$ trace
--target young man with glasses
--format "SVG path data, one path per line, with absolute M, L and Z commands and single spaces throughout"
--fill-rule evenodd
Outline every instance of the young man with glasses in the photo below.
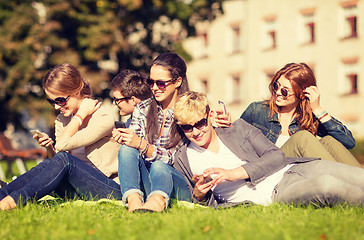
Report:
M 151 90 L 146 83 L 146 77 L 140 73 L 132 70 L 127 69 L 122 71 L 114 78 L 110 84 L 110 88 L 112 89 L 113 103 L 118 107 L 120 115 L 123 116 L 132 115 L 135 107 L 139 102 L 151 98 L 152 94 Z M 128 128 L 131 120 L 131 116 L 125 123 L 125 127 Z
M 233 123 L 230 128 L 214 128 L 212 124 L 214 120 L 214 112 L 210 111 L 206 95 L 194 92 L 185 92 L 175 104 L 174 112 L 177 123 L 187 138 L 182 147 L 177 150 L 174 156 L 173 167 L 184 175 L 191 193 L 195 202 L 215 207 L 222 206 L 230 206 L 245 203 L 267 205 L 274 202 L 281 203 L 302 205 L 313 204 L 317 206 L 329 206 L 339 203 L 364 204 L 364 169 L 330 161 L 323 160 L 317 161 L 317 158 L 286 158 L 282 151 L 271 142 L 256 128 L 241 119 Z

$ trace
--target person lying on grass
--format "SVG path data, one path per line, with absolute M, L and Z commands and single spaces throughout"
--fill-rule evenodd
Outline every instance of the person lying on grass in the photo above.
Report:
M 247 123 L 243 119 L 239 119 L 232 124 L 230 128 L 214 128 L 212 125 L 215 113 L 211 111 L 205 94 L 190 91 L 181 95 L 175 104 L 174 111 L 178 126 L 183 130 L 186 138 L 182 147 L 175 152 L 173 167 L 183 174 L 186 180 L 193 198 L 194 202 L 215 207 L 222 206 L 230 206 L 243 203 L 251 203 L 265 205 L 273 203 L 281 203 L 302 205 L 313 204 L 317 206 L 329 206 L 340 203 L 362 204 L 364 200 L 364 169 L 359 168 L 340 163 L 314 158 L 286 158 L 284 153 L 264 136 L 260 130 Z

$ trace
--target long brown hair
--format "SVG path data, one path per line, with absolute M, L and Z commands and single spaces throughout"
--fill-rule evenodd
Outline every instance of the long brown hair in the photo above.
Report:
M 80 94 L 81 98 L 91 97 L 92 93 L 89 82 L 82 78 L 80 73 L 73 65 L 66 63 L 56 66 L 49 71 L 43 80 L 43 88 L 52 92 L 65 94 L 68 95 L 75 95 Z
M 305 96 L 303 92 L 304 89 L 310 86 L 317 86 L 316 79 L 313 72 L 310 67 L 304 63 L 289 63 L 275 73 L 269 85 L 269 89 L 271 93 L 271 97 L 268 101 L 269 106 L 270 110 L 270 117 L 279 112 L 280 107 L 276 105 L 276 93 L 273 88 L 273 84 L 282 76 L 289 80 L 291 83 L 293 91 L 296 97 L 299 101 L 295 111 L 296 116 L 295 118 L 299 125 L 301 130 L 306 130 L 310 132 L 315 135 L 317 135 L 318 121 L 313 115 L 311 107 L 309 100 Z
M 176 80 L 180 77 L 182 78 L 182 82 L 178 89 L 178 95 L 183 93 L 189 90 L 186 73 L 187 71 L 187 67 L 185 61 L 175 53 L 163 53 L 153 60 L 152 66 L 160 66 L 169 71 L 172 79 Z M 152 102 L 148 111 L 146 119 L 147 122 L 146 127 L 146 135 L 149 143 L 153 143 L 157 138 L 159 134 L 161 127 L 158 122 L 158 103 L 153 95 Z M 172 124 L 170 131 L 170 136 L 169 141 L 166 148 L 169 149 L 174 147 L 180 142 L 181 138 L 181 134 L 177 126 L 176 122 L 175 120 Z

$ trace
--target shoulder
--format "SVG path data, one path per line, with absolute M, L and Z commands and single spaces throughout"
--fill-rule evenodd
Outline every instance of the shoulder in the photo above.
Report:
M 146 113 L 148 110 L 152 102 L 152 98 L 148 98 L 148 99 L 141 101 L 135 106 L 135 108 L 134 112 L 137 111 L 135 112 L 140 112 L 146 114 Z
M 257 112 L 263 111 L 265 110 L 269 110 L 269 108 L 268 101 L 259 101 L 251 103 L 251 104 L 247 107 Z

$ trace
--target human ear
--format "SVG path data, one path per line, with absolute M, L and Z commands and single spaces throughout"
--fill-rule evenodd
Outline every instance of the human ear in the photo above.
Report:
M 176 88 L 179 88 L 181 86 L 182 82 L 182 77 L 178 77 L 176 81 Z

